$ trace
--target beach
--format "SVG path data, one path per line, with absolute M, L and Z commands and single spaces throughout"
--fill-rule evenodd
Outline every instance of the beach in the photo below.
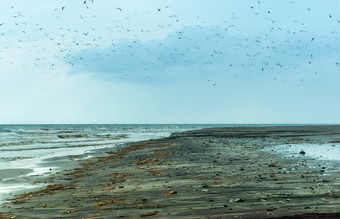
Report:
M 287 217 L 304 218 L 340 218 L 340 161 L 336 159 L 322 159 L 309 155 L 313 147 L 331 146 L 329 150 L 336 150 L 340 145 L 340 126 L 250 126 L 241 127 L 212 128 L 173 133 L 169 137 L 130 143 L 111 148 L 107 147 L 94 150 L 89 159 L 82 159 L 85 155 L 79 154 L 68 157 L 67 162 L 68 168 L 47 176 L 36 176 L 31 184 L 43 184 L 44 186 L 10 197 L 9 201 L 1 205 L 0 218 L 138 218 L 142 217 L 169 218 L 283 218 Z M 289 155 L 275 149 L 277 145 L 282 146 L 300 145 L 302 149 Z M 56 159 L 50 162 L 61 163 L 65 165 L 64 161 Z M 14 174 L 20 170 L 16 170 L 5 174 Z

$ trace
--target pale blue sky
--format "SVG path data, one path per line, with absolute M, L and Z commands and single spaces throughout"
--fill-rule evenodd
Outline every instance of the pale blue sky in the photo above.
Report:
M 340 123 L 340 33 L 340 0 L 315 1 L 307 0 L 284 1 L 260 0 L 228 0 L 213 1 L 191 0 L 115 1 L 93 0 L 80 1 L 58 0 L 35 0 L 29 1 L 14 0 L 0 2 L 0 123 L 216 123 Z

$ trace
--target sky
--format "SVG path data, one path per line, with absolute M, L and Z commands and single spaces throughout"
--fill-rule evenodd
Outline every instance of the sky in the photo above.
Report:
M 7 0 L 0 3 L 0 124 L 81 124 L 100 123 L 113 124 L 168 123 L 277 124 L 340 124 L 340 0 L 319 1 L 303 0 L 278 1 L 266 0 L 185 0 L 123 0 L 119 1 L 89 0 L 32 0 L 28 2 L 23 0 Z

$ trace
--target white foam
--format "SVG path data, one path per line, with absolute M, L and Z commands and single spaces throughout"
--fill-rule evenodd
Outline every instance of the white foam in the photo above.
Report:
M 55 173 L 58 168 L 56 167 L 38 167 L 40 168 L 35 168 L 34 167 L 33 172 L 30 173 L 25 176 L 41 176 L 46 174 L 47 173 L 52 174 L 50 173 Z
M 10 195 L 12 195 L 12 193 L 23 191 L 30 189 L 32 189 L 40 187 L 40 185 L 24 184 L 2 184 L 0 187 L 0 204 L 4 203 L 5 202 L 4 200 Z

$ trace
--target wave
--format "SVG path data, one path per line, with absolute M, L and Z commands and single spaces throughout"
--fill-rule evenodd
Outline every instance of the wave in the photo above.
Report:
M 0 133 L 10 133 L 14 131 L 7 129 L 5 129 L 0 127 Z

